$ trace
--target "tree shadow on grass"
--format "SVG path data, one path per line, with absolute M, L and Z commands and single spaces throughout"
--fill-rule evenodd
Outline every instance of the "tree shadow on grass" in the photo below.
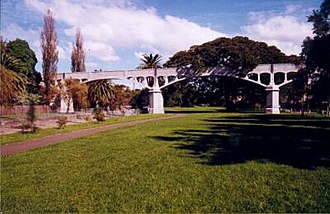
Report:
M 194 130 L 181 130 L 173 133 L 175 137 L 168 137 L 160 136 L 156 138 L 165 141 L 182 141 L 185 143 L 175 144 L 176 149 L 189 150 L 191 155 L 201 159 L 203 163 L 211 165 L 217 165 L 241 163 L 252 160 L 263 162 L 271 162 L 288 165 L 299 168 L 310 169 L 314 169 L 319 166 L 330 167 L 330 120 L 324 119 L 323 120 L 312 118 L 302 118 L 294 116 L 253 115 L 245 116 L 236 116 L 230 117 L 212 118 L 205 120 L 208 124 L 208 129 Z

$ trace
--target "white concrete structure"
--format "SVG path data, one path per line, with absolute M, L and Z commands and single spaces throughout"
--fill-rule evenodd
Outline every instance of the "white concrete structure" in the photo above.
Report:
M 110 71 L 102 71 L 78 73 L 61 73 L 57 74 L 57 80 L 61 81 L 67 78 L 79 79 L 83 82 L 92 81 L 102 79 L 131 79 L 136 83 L 141 84 L 143 88 L 148 88 L 150 91 L 150 104 L 149 113 L 164 113 L 163 100 L 161 89 L 180 81 L 184 80 L 189 72 L 189 68 L 184 69 L 172 68 L 166 68 L 162 69 L 158 68 L 156 73 L 153 69 L 124 70 Z M 299 68 L 292 64 L 262 64 L 259 65 L 244 77 L 240 77 L 233 75 L 231 71 L 229 70 L 217 67 L 208 69 L 200 76 L 208 76 L 212 75 L 221 76 L 230 76 L 243 79 L 260 85 L 266 88 L 268 93 L 266 105 L 266 111 L 273 114 L 277 114 L 280 112 L 279 95 L 280 87 L 291 82 L 290 74 L 297 72 Z M 274 77 L 278 75 L 282 76 L 282 81 L 276 83 Z M 148 79 L 153 79 L 153 86 L 148 85 Z M 159 82 L 160 78 L 164 80 L 160 86 Z
M 59 112 L 62 113 L 74 113 L 73 105 L 73 101 L 72 98 L 69 102 L 70 102 L 69 106 L 69 110 L 68 108 L 68 101 L 65 100 L 65 98 L 61 97 L 61 100 Z

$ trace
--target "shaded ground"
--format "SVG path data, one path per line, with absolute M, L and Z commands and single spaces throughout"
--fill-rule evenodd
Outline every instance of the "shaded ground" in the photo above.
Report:
M 272 115 L 248 115 L 222 117 L 203 120 L 207 125 L 208 129 L 200 129 L 180 130 L 173 133 L 175 137 L 161 136 L 156 137 L 161 140 L 165 140 L 169 141 L 180 140 L 185 142 L 185 144 L 176 145 L 177 149 L 189 150 L 193 156 L 200 158 L 204 164 L 217 165 L 241 163 L 252 160 L 256 160 L 262 162 L 271 162 L 288 165 L 300 168 L 313 169 L 319 166 L 323 166 L 330 167 L 330 119 L 310 118 L 291 115 L 287 116 L 280 115 L 276 116 Z
M 48 136 L 43 138 L 24 141 L 19 143 L 9 144 L 1 146 L 1 155 L 9 155 L 28 150 L 45 146 L 58 143 L 65 141 L 83 137 L 102 132 L 120 128 L 132 126 L 144 123 L 163 120 L 168 119 L 185 116 L 183 115 L 175 115 L 173 116 L 165 117 L 134 121 L 121 123 L 119 124 L 108 125 L 100 127 L 88 129 L 85 129 L 77 131 L 67 133 Z

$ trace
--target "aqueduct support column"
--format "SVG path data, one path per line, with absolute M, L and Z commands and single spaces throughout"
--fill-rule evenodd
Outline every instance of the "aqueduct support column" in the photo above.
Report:
M 266 100 L 266 111 L 267 113 L 276 114 L 280 114 L 279 96 L 279 91 L 280 91 L 279 87 L 275 85 L 271 85 L 266 88 L 267 95 Z
M 149 113 L 154 114 L 164 114 L 164 105 L 163 96 L 161 91 L 159 87 L 158 79 L 156 76 L 153 88 L 150 91 L 150 106 Z

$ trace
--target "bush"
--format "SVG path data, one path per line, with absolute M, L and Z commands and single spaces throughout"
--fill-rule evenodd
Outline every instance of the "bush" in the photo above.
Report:
M 37 130 L 38 129 L 35 125 L 35 124 L 28 121 L 24 120 L 21 125 L 22 133 L 29 132 L 35 133 Z
M 102 122 L 105 121 L 105 115 L 102 109 L 100 108 L 96 108 L 94 111 L 94 117 L 92 117 L 98 121 L 98 122 Z
M 56 123 L 60 124 L 59 125 L 58 129 L 59 128 L 60 129 L 65 128 L 66 125 L 68 121 L 68 118 L 65 116 L 59 116 L 57 119 Z

